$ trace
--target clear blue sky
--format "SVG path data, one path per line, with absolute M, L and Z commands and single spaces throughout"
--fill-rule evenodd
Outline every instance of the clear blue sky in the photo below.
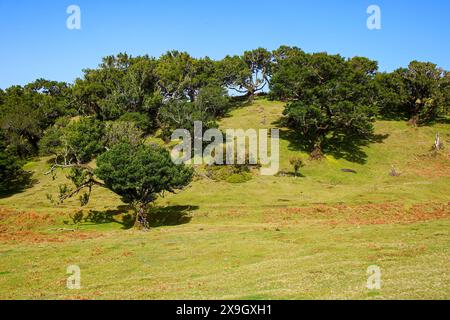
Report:
M 282 44 L 299 46 L 308 52 L 324 51 L 341 54 L 347 57 L 362 55 L 379 61 L 380 70 L 391 70 L 406 65 L 413 59 L 431 61 L 446 69 L 450 70 L 450 0 L 425 1 L 413 0 L 279 0 L 275 1 L 261 0 L 169 0 L 155 1 L 59 0 L 0 0 L 0 89 L 15 84 L 24 84 L 39 78 L 71 82 L 82 74 L 82 68 L 95 67 L 100 61 L 101 57 L 125 51 L 134 55 L 147 53 L 156 57 L 168 49 L 185 50 L 197 57 L 207 55 L 213 58 L 221 58 L 227 54 L 235 54 L 260 46 L 273 50 Z M 370 31 L 366 26 L 366 8 L 372 4 L 380 5 L 382 12 L 382 29 Z M 76 3 L 81 9 L 82 30 L 67 30 L 66 25 L 66 7 Z

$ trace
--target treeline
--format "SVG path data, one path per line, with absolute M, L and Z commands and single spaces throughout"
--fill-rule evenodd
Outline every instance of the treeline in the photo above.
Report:
M 260 48 L 217 61 L 209 58 L 194 58 L 185 52 L 171 51 L 158 58 L 147 56 L 132 57 L 126 54 L 105 57 L 97 69 L 84 69 L 84 76 L 71 84 L 41 79 L 24 86 L 13 86 L 0 92 L 0 188 L 6 189 L 14 177 L 20 176 L 20 161 L 32 156 L 54 154 L 64 163 L 86 163 L 123 140 L 132 143 L 160 129 L 162 137 L 167 139 L 175 128 L 192 129 L 194 121 L 203 121 L 205 129 L 216 126 L 216 120 L 224 115 L 238 100 L 232 92 L 238 93 L 245 100 L 263 92 L 271 99 L 286 101 L 285 123 L 301 136 L 312 156 L 321 157 L 323 145 L 329 140 L 340 137 L 364 139 L 372 134 L 372 122 L 377 118 L 403 119 L 413 125 L 425 125 L 448 113 L 450 102 L 450 73 L 429 62 L 411 62 L 408 68 L 401 68 L 391 73 L 378 72 L 377 62 L 363 57 L 346 58 L 325 53 L 307 53 L 298 48 L 283 46 L 273 52 Z

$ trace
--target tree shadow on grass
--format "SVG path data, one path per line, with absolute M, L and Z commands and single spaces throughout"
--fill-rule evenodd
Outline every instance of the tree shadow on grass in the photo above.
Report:
M 433 126 L 434 125 L 441 124 L 450 125 L 450 116 L 446 117 L 441 117 L 434 120 L 429 123 L 429 125 Z
M 86 214 L 80 211 L 70 216 L 72 222 L 76 224 L 81 223 L 96 224 L 94 225 L 116 223 L 121 225 L 123 229 L 131 229 L 135 223 L 135 213 L 131 207 L 127 205 L 117 206 L 117 209 L 103 211 L 91 210 Z M 152 228 L 166 226 L 174 226 L 189 223 L 191 219 L 190 213 L 200 207 L 197 206 L 170 206 L 166 207 L 154 207 L 150 209 L 147 214 L 147 219 L 150 227 Z
M 72 215 L 69 216 L 74 224 L 79 224 L 79 223 L 99 225 L 102 224 L 116 223 L 122 225 L 122 229 L 128 229 L 132 227 L 134 223 L 133 214 L 130 212 L 131 208 L 127 205 L 122 205 L 117 207 L 117 209 L 104 211 L 92 210 L 86 213 L 79 211 Z
M 304 178 L 306 177 L 303 173 L 299 172 L 296 175 L 296 173 L 292 171 L 287 171 L 281 170 L 275 175 L 278 177 L 285 177 L 300 178 Z
M 219 120 L 229 118 L 232 116 L 231 113 L 236 110 L 251 106 L 252 105 L 252 101 L 247 98 L 249 97 L 243 96 L 235 96 L 230 99 L 230 103 L 229 106 L 223 115 L 219 116 L 217 120 Z
M 381 143 L 390 136 L 388 134 L 372 134 L 366 138 L 362 138 L 357 136 L 339 135 L 333 136 L 327 139 L 326 143 L 323 149 L 324 153 L 332 155 L 335 159 L 344 159 L 351 162 L 361 164 L 365 164 L 367 161 L 367 155 L 364 151 L 363 148 L 375 143 Z
M 9 185 L 7 190 L 0 191 L 0 199 L 7 198 L 12 196 L 16 194 L 24 192 L 27 189 L 32 187 L 38 183 L 37 179 L 33 178 L 33 174 L 32 172 L 24 171 L 21 175 L 14 180 L 12 181 L 8 181 Z
M 365 164 L 367 161 L 367 155 L 362 148 L 374 143 L 381 143 L 390 135 L 373 134 L 366 138 L 362 138 L 357 136 L 351 135 L 337 134 L 328 137 L 324 143 L 322 150 L 325 155 L 331 155 L 337 159 L 344 159 L 351 162 L 359 164 Z M 284 129 L 280 129 L 280 138 L 289 142 L 288 150 L 297 151 L 310 152 L 312 149 L 312 142 L 290 129 L 282 128 Z M 275 125 L 282 125 L 278 121 Z
M 191 206 L 176 206 L 158 207 L 154 207 L 150 209 L 147 215 L 147 220 L 151 228 L 166 226 L 173 226 L 185 224 L 189 223 L 192 219 L 191 214 L 194 211 L 199 209 L 199 206 Z

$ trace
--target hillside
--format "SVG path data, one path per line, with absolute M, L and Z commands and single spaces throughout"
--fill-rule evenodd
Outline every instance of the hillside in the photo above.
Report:
M 292 170 L 289 160 L 292 156 L 308 157 L 298 146 L 294 137 L 287 129 L 281 128 L 280 155 L 282 176 L 257 176 L 245 183 L 235 184 L 198 178 L 186 190 L 159 200 L 153 210 L 153 228 L 146 233 L 126 228 L 129 210 L 117 196 L 106 190 L 96 188 L 92 200 L 81 214 L 77 198 L 55 207 L 46 197 L 49 192 L 57 193 L 57 184 L 65 180 L 61 173 L 55 180 L 44 174 L 48 169 L 48 158 L 38 159 L 25 165 L 26 170 L 33 172 L 34 185 L 22 192 L 0 198 L 0 299 L 15 298 L 162 298 L 262 299 L 349 298 L 418 298 L 445 299 L 450 296 L 448 264 L 448 253 L 450 218 L 450 156 L 448 148 L 436 157 L 431 156 L 430 149 L 437 131 L 450 146 L 450 124 L 442 123 L 427 127 L 414 128 L 397 121 L 378 121 L 375 125 L 376 140 L 365 146 L 344 146 L 337 150 L 331 150 L 323 161 L 307 161 L 298 179 L 289 175 Z M 283 103 L 257 99 L 253 104 L 234 110 L 220 122 L 221 128 L 269 128 L 277 126 L 284 107 Z M 365 288 L 367 267 L 374 263 L 382 268 L 383 289 L 379 291 L 369 291 Z M 73 292 L 65 288 L 67 265 L 80 265 L 82 272 L 82 290 Z M 401 174 L 397 178 L 389 175 L 392 164 Z M 342 172 L 346 168 L 356 170 L 356 174 Z M 74 224 L 78 214 L 81 223 Z

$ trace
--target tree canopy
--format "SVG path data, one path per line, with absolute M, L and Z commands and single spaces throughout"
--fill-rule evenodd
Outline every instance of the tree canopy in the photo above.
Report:
M 6 192 L 10 190 L 23 180 L 25 172 L 22 169 L 22 161 L 11 152 L 8 150 L 3 136 L 0 133 L 0 193 Z
M 364 58 L 358 57 L 347 60 L 338 55 L 329 55 L 325 53 L 307 54 L 298 49 L 291 49 L 280 55 L 272 80 L 272 84 L 275 89 L 272 94 L 290 100 L 284 112 L 286 124 L 299 134 L 309 149 L 313 158 L 321 158 L 323 146 L 329 137 L 336 138 L 340 136 L 347 137 L 368 137 L 372 133 L 373 128 L 371 123 L 376 112 L 374 105 L 371 101 L 372 88 L 371 83 L 377 69 L 377 63 Z
M 377 83 L 379 104 L 383 115 L 390 117 L 400 117 L 408 119 L 411 125 L 420 125 L 429 123 L 440 116 L 446 114 L 450 104 L 448 99 L 449 93 L 449 79 L 448 72 L 429 62 L 412 61 L 407 68 L 401 68 L 396 70 L 392 73 L 385 73 L 377 75 Z
M 223 84 L 228 88 L 242 94 L 252 97 L 259 91 L 265 88 L 268 84 L 271 73 L 272 55 L 269 51 L 263 48 L 259 48 L 251 51 L 245 51 L 243 55 L 239 56 L 226 56 L 223 60 L 219 62 L 219 69 L 218 74 Z

